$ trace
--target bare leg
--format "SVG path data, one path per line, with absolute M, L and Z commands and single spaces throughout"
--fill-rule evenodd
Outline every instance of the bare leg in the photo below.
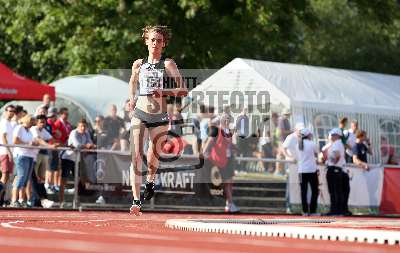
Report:
M 7 172 L 3 173 L 2 172 L 1 180 L 0 180 L 2 184 L 3 182 L 4 186 L 6 185 L 9 179 L 9 173 Z
M 148 170 L 147 181 L 150 182 L 154 182 L 156 173 L 159 166 L 159 157 L 163 152 L 162 153 L 162 148 L 166 141 L 167 141 L 168 125 L 163 125 L 165 126 L 161 126 L 154 128 L 153 127 L 150 131 L 150 140 L 151 140 L 148 152 L 147 151 L 148 163 Z
M 18 199 L 18 187 L 17 189 L 16 184 L 18 176 L 15 176 L 14 179 L 12 191 L 12 195 L 11 200 L 12 202 L 16 202 Z
M 65 183 L 63 179 L 59 180 L 61 181 L 60 184 L 59 199 L 60 204 L 64 202 L 64 193 Z M 77 190 L 76 188 L 75 190 Z
M 232 194 L 232 189 L 233 187 L 232 180 L 230 179 L 225 182 L 224 181 L 224 186 L 226 202 L 227 205 L 233 203 Z
M 142 181 L 141 170 L 143 161 L 142 157 L 144 153 L 143 150 L 144 142 L 148 136 L 148 131 L 144 126 L 139 119 L 135 118 L 131 120 L 133 126 L 131 130 L 133 132 L 131 133 L 132 139 L 131 144 L 132 158 L 132 162 L 130 170 L 130 177 L 132 189 L 133 196 L 134 200 L 140 200 L 140 188 Z

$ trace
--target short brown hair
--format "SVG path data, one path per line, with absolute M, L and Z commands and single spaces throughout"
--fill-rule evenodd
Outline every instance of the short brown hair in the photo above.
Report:
M 163 38 L 165 45 L 167 45 L 171 37 L 171 32 L 169 28 L 167 26 L 157 25 L 151 26 L 153 25 L 147 25 L 149 26 L 145 26 L 142 30 L 143 31 L 142 35 L 142 39 L 145 41 L 148 37 L 148 34 L 151 32 L 155 32 L 160 33 L 163 37 Z
M 348 120 L 348 118 L 346 117 L 342 117 L 344 118 L 341 118 L 339 122 L 342 124 L 347 124 Z
M 78 124 L 83 124 L 88 125 L 87 122 L 88 121 L 84 118 L 81 118 L 78 122 Z
M 361 138 L 366 136 L 366 131 L 362 130 L 358 130 L 356 133 L 356 138 Z

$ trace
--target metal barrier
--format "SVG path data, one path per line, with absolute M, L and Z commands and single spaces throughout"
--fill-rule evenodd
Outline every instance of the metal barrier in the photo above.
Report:
M 73 209 L 79 209 L 79 199 L 78 190 L 79 178 L 79 171 L 81 159 L 81 154 L 84 153 L 112 154 L 126 156 L 130 156 L 131 152 L 100 149 L 80 149 L 68 147 L 61 147 L 53 148 L 46 146 L 33 146 L 29 145 L 9 144 L 0 144 L 0 146 L 13 148 L 17 147 L 31 149 L 45 149 L 50 150 L 65 151 L 69 150 L 75 152 L 76 158 L 74 172 L 74 188 L 75 188 L 73 200 Z M 242 161 L 247 162 L 251 161 L 256 162 L 268 162 L 292 164 L 296 164 L 296 161 L 271 158 L 240 157 L 235 157 L 236 161 Z M 384 167 L 385 168 L 400 168 L 399 165 L 368 164 L 371 169 Z M 187 159 L 195 159 L 199 157 L 198 155 L 192 155 L 184 154 L 179 157 Z M 162 156 L 169 157 L 175 157 L 174 155 L 164 154 Z M 354 164 L 346 164 L 346 166 L 353 167 L 358 167 Z

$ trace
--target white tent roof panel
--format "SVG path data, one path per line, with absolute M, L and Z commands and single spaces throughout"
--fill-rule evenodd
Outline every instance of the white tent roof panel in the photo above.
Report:
M 203 82 L 203 83 L 194 89 L 198 91 L 218 91 L 222 90 L 227 91 L 237 90 L 241 91 L 254 90 L 258 91 L 265 90 L 271 94 L 271 101 L 276 104 L 280 103 L 286 106 L 290 105 L 300 107 L 310 107 L 348 112 L 383 113 L 400 113 L 400 76 L 389 75 L 312 66 L 253 60 L 236 58 Z

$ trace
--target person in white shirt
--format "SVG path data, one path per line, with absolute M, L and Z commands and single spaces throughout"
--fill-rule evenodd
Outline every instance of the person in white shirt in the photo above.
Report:
M 0 122 L 0 144 L 12 144 L 12 138 L 13 130 L 15 126 L 11 120 L 14 116 L 15 112 L 15 107 L 12 105 L 8 105 L 5 110 L 4 114 L 4 118 Z M 0 146 L 0 163 L 2 175 L 1 179 L 1 183 L 6 184 L 9 178 L 9 174 L 13 173 L 13 161 L 12 148 L 8 147 Z
M 286 137 L 282 145 L 284 154 L 286 159 L 291 160 L 295 160 L 298 154 L 297 155 L 298 145 L 298 141 L 300 137 L 300 131 L 305 127 L 304 124 L 305 123 L 297 123 L 295 126 L 295 130 L 290 134 Z
M 327 167 L 328 170 L 326 176 L 328 185 L 328 189 L 330 196 L 331 205 L 329 215 L 344 215 L 345 213 L 346 200 L 345 196 L 343 184 L 344 174 L 343 169 L 346 163 L 345 160 L 345 148 L 341 139 L 342 137 L 342 130 L 339 128 L 334 128 L 329 133 L 331 137 L 332 143 L 328 150 Z
M 298 171 L 300 182 L 301 192 L 301 196 L 303 215 L 311 215 L 315 214 L 317 209 L 318 191 L 318 170 L 316 161 L 317 153 L 317 148 L 316 144 L 312 140 L 312 135 L 311 131 L 307 128 L 300 129 L 300 139 L 298 142 L 297 153 L 298 167 Z M 311 200 L 309 205 L 307 202 L 307 196 L 308 184 L 311 188 Z
M 9 179 L 9 175 L 13 173 L 14 164 L 13 160 L 12 149 L 13 148 L 0 146 L 0 165 L 1 169 L 0 190 L 0 207 L 3 205 L 5 193 L 3 190 Z M 15 114 L 15 107 L 12 105 L 8 105 L 5 109 L 4 114 L 4 118 L 0 122 L 0 144 L 13 144 L 12 138 L 13 130 L 15 126 L 14 122 L 12 120 Z
M 32 197 L 32 193 L 30 187 L 34 193 L 35 191 L 38 197 L 43 208 L 49 208 L 53 205 L 53 201 L 47 199 L 47 194 L 44 182 L 45 180 L 45 174 L 48 169 L 50 164 L 49 157 L 49 151 L 46 149 L 39 149 L 41 150 L 36 150 L 37 154 L 36 158 L 34 158 L 34 169 L 32 173 L 32 180 L 28 183 L 27 192 L 28 206 L 30 205 L 35 206 L 36 204 Z M 35 141 L 37 141 L 39 145 L 51 148 L 54 148 L 58 145 L 48 143 L 53 141 L 53 138 L 46 128 L 45 129 L 47 119 L 45 115 L 40 115 L 36 117 L 36 126 L 32 126 L 30 130 Z
M 12 193 L 12 198 L 11 207 L 26 207 L 25 189 L 29 180 L 30 180 L 33 168 L 34 159 L 37 153 L 36 149 L 23 148 L 19 147 L 15 147 L 14 150 L 15 162 L 16 176 L 14 182 Z M 15 127 L 13 134 L 13 140 L 14 144 L 27 145 L 39 145 L 34 139 L 30 129 L 34 122 L 34 118 L 30 115 L 26 115 L 20 119 L 20 124 Z M 18 195 L 20 200 L 17 202 Z

